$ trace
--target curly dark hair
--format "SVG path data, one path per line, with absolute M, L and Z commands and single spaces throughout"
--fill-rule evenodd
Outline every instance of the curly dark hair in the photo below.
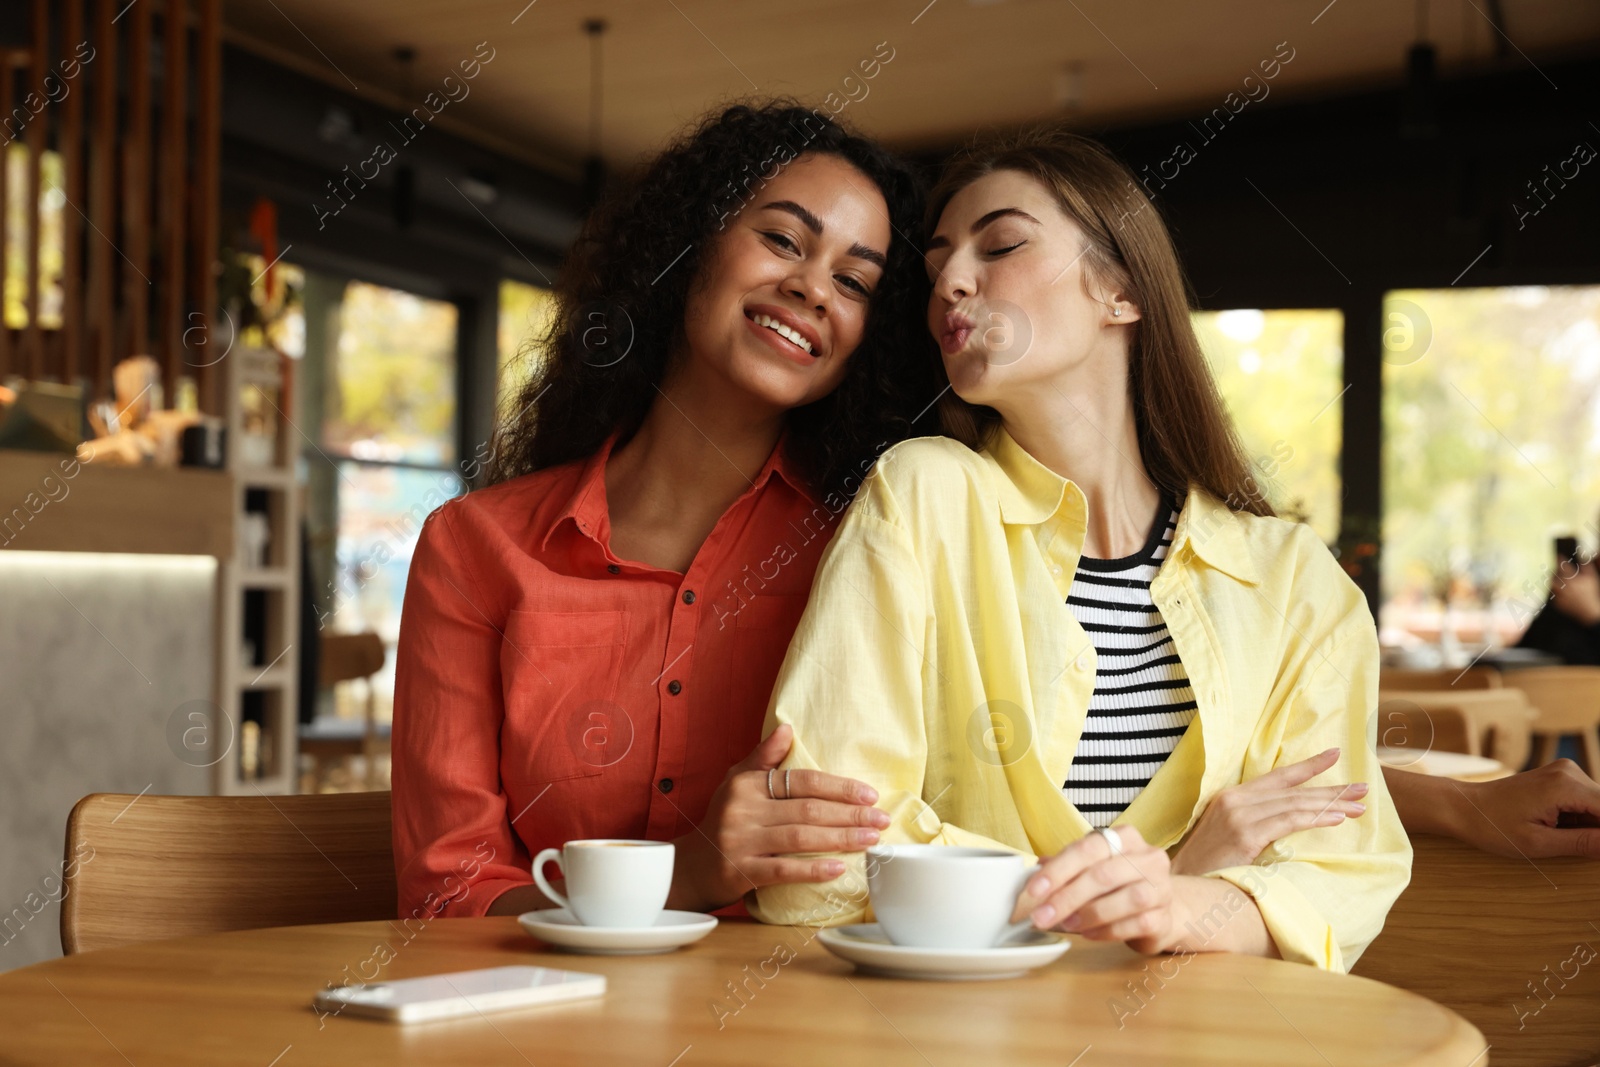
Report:
M 924 180 L 912 166 L 822 112 L 779 98 L 731 106 L 709 115 L 660 154 L 639 177 L 608 196 L 589 217 L 562 272 L 551 327 L 523 350 L 544 354 L 497 431 L 484 478 L 487 485 L 592 455 L 614 429 L 626 440 L 639 427 L 656 396 L 673 345 L 683 337 L 686 300 L 709 244 L 759 188 L 793 158 L 817 152 L 841 157 L 876 184 L 888 206 L 892 234 L 885 272 L 874 291 L 863 336 L 838 387 L 830 395 L 788 412 L 788 458 L 820 494 L 853 492 L 845 479 L 862 476 L 881 449 L 914 433 L 912 424 L 936 393 L 934 343 L 922 323 L 929 287 L 921 261 Z

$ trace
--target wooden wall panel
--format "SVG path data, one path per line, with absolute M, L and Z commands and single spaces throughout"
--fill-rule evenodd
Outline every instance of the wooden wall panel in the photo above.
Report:
M 118 90 L 116 73 L 119 56 L 117 28 L 114 23 L 118 0 L 97 0 L 94 41 L 96 67 L 87 75 L 94 90 L 94 126 L 91 138 L 88 165 L 91 186 L 89 215 L 91 233 L 86 242 L 88 257 L 89 334 L 94 352 L 94 396 L 109 390 L 115 347 L 117 303 L 113 280 L 114 235 L 117 231 L 114 192 L 117 169 L 115 149 L 118 118 Z
M 11 53 L 0 49 L 0 121 L 3 125 L 4 146 L 0 146 L 0 205 L 9 205 L 9 166 L 4 164 L 15 132 L 6 118 L 12 115 L 15 102 L 16 71 Z M 9 266 L 9 257 L 0 253 L 0 378 L 10 374 L 14 371 L 11 329 L 4 320 L 3 294 L 6 288 Z M 0 251 L 9 247 L 9 210 L 0 210 Z
M 0 374 L 85 384 L 89 399 L 111 396 L 112 370 L 118 359 L 148 353 L 161 365 L 166 403 L 173 403 L 181 377 L 196 378 L 203 412 L 221 414 L 220 373 L 204 364 L 215 358 L 207 341 L 216 298 L 218 240 L 221 62 L 221 0 L 29 0 L 29 48 L 0 52 L 0 85 L 0 116 L 19 116 L 3 140 L 19 139 L 28 149 L 23 230 L 7 233 L 5 212 L 0 212 L 0 249 L 23 241 L 23 326 L 0 326 Z M 61 323 L 41 318 L 41 308 L 56 301 L 42 237 L 40 194 L 61 193 Z M 43 164 L 48 152 L 60 153 L 61 188 L 54 191 Z M 6 168 L 0 166 L 0 203 L 6 202 Z M 0 288 L 5 284 L 6 258 L 0 255 Z
M 118 340 L 116 358 L 149 353 L 149 318 L 150 288 L 149 269 L 151 178 L 151 46 L 153 7 L 149 2 L 134 4 L 127 12 L 127 96 L 122 125 L 123 170 L 122 177 L 122 275 L 121 300 L 125 315 L 126 334 Z
M 67 83 L 67 96 L 63 99 L 58 149 L 62 156 L 64 191 L 68 203 L 63 213 L 63 320 L 60 332 L 62 378 L 66 381 L 76 380 L 85 362 L 82 351 L 83 338 L 84 290 L 82 244 L 84 237 L 83 217 L 80 211 L 85 202 L 84 149 L 85 92 L 82 84 L 71 84 Z M 56 0 L 62 14 L 61 52 L 77 61 L 78 48 L 86 41 L 84 33 L 84 0 Z M 57 77 L 64 75 L 72 67 L 65 67 Z
M 42 106 L 33 114 L 34 94 L 43 94 L 42 72 L 47 69 L 48 49 L 48 15 L 47 0 L 33 0 L 31 15 L 32 25 L 32 43 L 28 58 L 27 84 L 29 92 L 23 99 L 25 108 L 31 115 L 26 132 L 28 163 L 26 182 L 27 204 L 25 217 L 26 237 L 26 271 L 27 287 L 24 298 L 28 321 L 24 329 L 23 343 L 26 371 L 29 378 L 38 379 L 44 376 L 43 348 L 39 317 L 41 230 L 41 165 L 51 108 Z

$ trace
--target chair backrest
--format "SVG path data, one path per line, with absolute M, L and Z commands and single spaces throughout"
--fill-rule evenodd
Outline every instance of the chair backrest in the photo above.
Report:
M 1531 728 L 1538 733 L 1577 733 L 1594 727 L 1600 720 L 1600 666 L 1552 666 L 1518 669 L 1509 680 L 1509 684 L 1523 691 L 1538 714 Z
M 395 918 L 399 909 L 391 840 L 390 792 L 278 796 L 185 796 L 94 794 L 79 800 L 68 817 L 61 922 L 62 951 L 68 954 L 136 942 L 260 927 Z
M 319 685 L 328 688 L 339 682 L 369 677 L 382 669 L 386 658 L 383 642 L 375 632 L 324 635 L 320 640 Z
M 1503 678 L 1500 671 L 1489 667 L 1475 666 L 1464 670 L 1450 669 L 1405 669 L 1385 668 L 1380 671 L 1380 688 L 1386 690 L 1436 690 L 1502 688 Z
M 1431 706 L 1424 708 L 1402 696 L 1393 696 L 1385 693 L 1377 709 L 1377 744 L 1386 747 L 1480 754 L 1480 744 L 1467 715 L 1461 708 L 1453 706 Z
M 1480 1029 L 1491 1048 L 1489 1058 L 1495 1067 L 1553 1067 L 1600 1062 L 1600 930 L 1593 922 L 1600 913 L 1600 862 L 1575 857 L 1533 860 L 1495 856 L 1456 840 L 1429 835 L 1412 836 L 1415 853 L 1411 882 L 1389 913 L 1384 929 L 1354 966 L 1353 973 L 1413 991 L 1452 1009 Z

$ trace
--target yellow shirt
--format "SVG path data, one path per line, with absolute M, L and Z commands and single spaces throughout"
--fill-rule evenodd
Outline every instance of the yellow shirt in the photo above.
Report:
M 911 439 L 886 450 L 870 473 L 820 562 L 813 590 L 769 701 L 766 730 L 791 722 L 796 740 L 784 767 L 817 769 L 870 782 L 893 821 L 881 840 L 1004 847 L 1038 856 L 1051 856 L 1092 829 L 1062 792 L 1095 686 L 1096 649 L 1065 603 L 1087 531 L 1083 490 L 1034 459 L 1001 427 L 980 453 L 941 436 Z M 1409 879 L 1411 851 L 1374 752 L 1378 654 L 1375 627 L 1363 596 L 1308 526 L 1236 512 L 1197 489 L 1185 500 L 1170 549 L 1150 589 L 1196 695 L 1198 714 L 1167 761 L 1113 825 L 1132 825 L 1157 848 L 1178 846 L 1219 790 L 1338 745 L 1340 762 L 1309 784 L 1367 781 L 1366 813 L 1339 825 L 1294 833 L 1268 848 L 1254 865 L 1211 871 L 1253 897 L 1283 957 L 1338 971 L 1355 963 Z M 831 883 L 768 886 L 749 898 L 751 912 L 767 923 L 833 925 L 867 919 L 863 855 L 845 853 L 846 873 Z

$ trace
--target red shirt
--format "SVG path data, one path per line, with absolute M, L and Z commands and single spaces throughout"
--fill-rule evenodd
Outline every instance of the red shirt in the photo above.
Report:
M 673 839 L 701 820 L 726 771 L 757 743 L 776 674 L 805 605 L 820 554 L 836 528 L 837 513 L 817 499 L 777 446 L 749 488 L 723 513 L 685 574 L 620 559 L 612 553 L 604 471 L 616 433 L 590 458 L 526 475 L 449 501 L 426 520 L 411 563 L 397 651 L 393 732 L 393 834 L 401 915 L 480 916 L 505 889 L 531 883 L 531 855 L 579 838 Z

